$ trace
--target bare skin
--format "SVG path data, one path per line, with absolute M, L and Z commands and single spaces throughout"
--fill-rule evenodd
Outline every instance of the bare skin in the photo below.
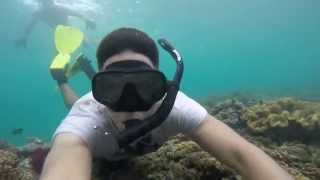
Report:
M 61 83 L 57 82 L 59 88 L 64 101 L 64 103 L 67 109 L 71 109 L 71 108 L 75 102 L 79 99 L 79 97 L 69 84 L 66 82 Z M 91 66 L 90 61 L 88 58 L 83 55 L 79 56 L 81 57 L 78 57 L 77 61 L 81 62 L 81 68 L 84 73 L 85 73 L 89 80 L 91 80 L 96 72 L 95 71 L 93 67 Z M 62 70 L 63 75 L 60 75 L 61 77 L 66 75 L 64 73 Z
M 211 154 L 230 167 L 236 170 L 240 174 L 243 179 L 248 180 L 271 180 L 293 180 L 293 177 L 285 171 L 273 160 L 266 154 L 261 150 L 252 144 L 247 141 L 222 122 L 216 119 L 210 115 L 208 115 L 198 129 L 194 132 L 192 136 L 193 140 L 199 144 L 202 148 Z
M 75 102 L 79 99 L 79 97 L 75 92 L 70 86 L 68 83 L 61 83 L 63 84 L 58 84 L 61 94 L 63 97 L 64 103 L 67 109 L 71 109 L 71 108 Z
M 222 122 L 209 115 L 208 115 L 199 127 L 195 130 L 191 136 L 193 140 L 199 144 L 202 148 L 220 160 L 220 161 L 233 168 L 241 175 L 243 179 L 252 180 L 292 180 L 294 179 L 273 160 L 269 156 L 252 144 L 247 141 Z M 41 176 L 40 180 L 50 180 L 71 179 L 90 180 L 91 161 L 92 157 L 86 144 L 78 136 L 66 133 L 57 136 L 54 141 L 53 147 L 45 163 L 44 170 Z M 137 53 L 130 51 L 125 51 L 124 53 L 111 57 L 113 62 L 120 61 L 124 59 L 134 59 L 131 57 L 137 57 Z
M 57 136 L 47 157 L 44 166 L 44 168 L 40 177 L 41 180 L 60 180 L 64 179 L 75 180 L 91 180 L 91 164 L 92 158 L 88 147 L 79 137 L 72 134 L 67 134 L 62 134 Z

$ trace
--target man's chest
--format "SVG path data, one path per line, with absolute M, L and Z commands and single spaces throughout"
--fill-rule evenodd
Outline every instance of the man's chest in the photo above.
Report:
M 103 157 L 110 160 L 120 160 L 135 156 L 139 156 L 152 152 L 156 151 L 161 145 L 162 144 L 161 139 L 163 138 L 159 138 L 159 132 L 155 131 L 153 131 L 148 134 L 142 137 L 141 137 L 129 145 L 124 148 L 119 148 L 116 138 L 112 135 L 103 135 L 96 139 L 97 140 L 95 144 L 93 154 L 94 152 L 94 156 L 101 157 Z

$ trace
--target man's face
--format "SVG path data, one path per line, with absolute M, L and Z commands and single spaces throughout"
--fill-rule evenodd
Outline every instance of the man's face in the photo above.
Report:
M 118 54 L 114 55 L 107 59 L 105 63 L 103 65 L 101 69 L 101 71 L 103 71 L 111 64 L 117 62 L 131 60 L 144 62 L 145 63 L 151 67 L 153 68 L 151 69 L 156 69 L 156 68 L 153 64 L 151 60 L 146 56 L 142 54 L 138 53 L 128 50 Z
M 108 108 L 106 108 L 106 110 L 116 121 L 114 122 L 119 129 L 123 130 L 124 128 L 123 122 L 127 121 L 129 119 L 133 119 L 131 118 L 138 119 L 144 119 L 152 114 L 156 112 L 156 111 L 160 105 L 160 102 L 155 104 L 147 111 L 131 112 L 115 112 Z M 143 62 L 149 65 L 153 69 L 157 69 L 153 64 L 152 62 L 147 56 L 128 50 L 110 57 L 106 61 L 103 65 L 100 71 L 104 71 L 107 67 L 113 63 L 117 62 L 130 60 L 139 61 Z

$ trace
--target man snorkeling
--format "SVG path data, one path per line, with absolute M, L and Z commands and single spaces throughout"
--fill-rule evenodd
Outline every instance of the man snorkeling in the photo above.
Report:
M 88 28 L 94 29 L 96 25 L 95 24 L 95 23 L 81 14 L 77 12 L 62 6 L 55 4 L 54 0 L 37 0 L 37 1 L 40 5 L 39 9 L 34 12 L 32 16 L 32 18 L 26 27 L 26 28 L 22 36 L 16 42 L 16 46 L 19 47 L 25 47 L 27 42 L 27 38 L 36 25 L 40 22 L 42 22 L 46 24 L 52 28 L 55 28 L 58 24 L 67 25 L 68 23 L 68 17 L 71 16 L 77 17 L 83 20 L 86 24 Z
M 170 137 L 182 132 L 191 138 L 205 150 L 215 156 L 222 162 L 236 170 L 245 179 L 258 180 L 288 180 L 293 178 L 261 150 L 241 137 L 225 124 L 210 115 L 202 106 L 179 90 L 184 67 L 182 58 L 178 51 L 166 40 L 162 38 L 158 41 L 161 47 L 171 55 L 177 64 L 176 72 L 173 80 L 167 80 L 164 74 L 159 69 L 159 53 L 155 42 L 144 32 L 131 28 L 121 28 L 112 32 L 105 37 L 100 44 L 97 51 L 97 56 L 99 71 L 92 79 L 92 91 L 79 99 L 73 106 L 69 113 L 57 129 L 53 136 L 53 144 L 44 166 L 40 180 L 55 180 L 68 179 L 87 180 L 91 179 L 92 158 L 105 158 L 107 163 L 118 162 L 134 156 L 138 156 L 155 150 Z

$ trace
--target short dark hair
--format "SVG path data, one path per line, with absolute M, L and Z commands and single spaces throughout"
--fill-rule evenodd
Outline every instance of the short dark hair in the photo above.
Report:
M 96 57 L 97 55 L 98 65 L 99 69 L 101 69 L 106 60 L 112 56 L 116 54 L 122 53 L 122 52 L 127 50 L 131 50 L 137 53 L 140 53 L 148 57 L 152 62 L 155 67 L 159 68 L 159 54 L 158 49 L 154 40 L 145 33 L 141 31 L 134 28 L 120 28 L 108 34 L 101 42 L 97 50 Z

